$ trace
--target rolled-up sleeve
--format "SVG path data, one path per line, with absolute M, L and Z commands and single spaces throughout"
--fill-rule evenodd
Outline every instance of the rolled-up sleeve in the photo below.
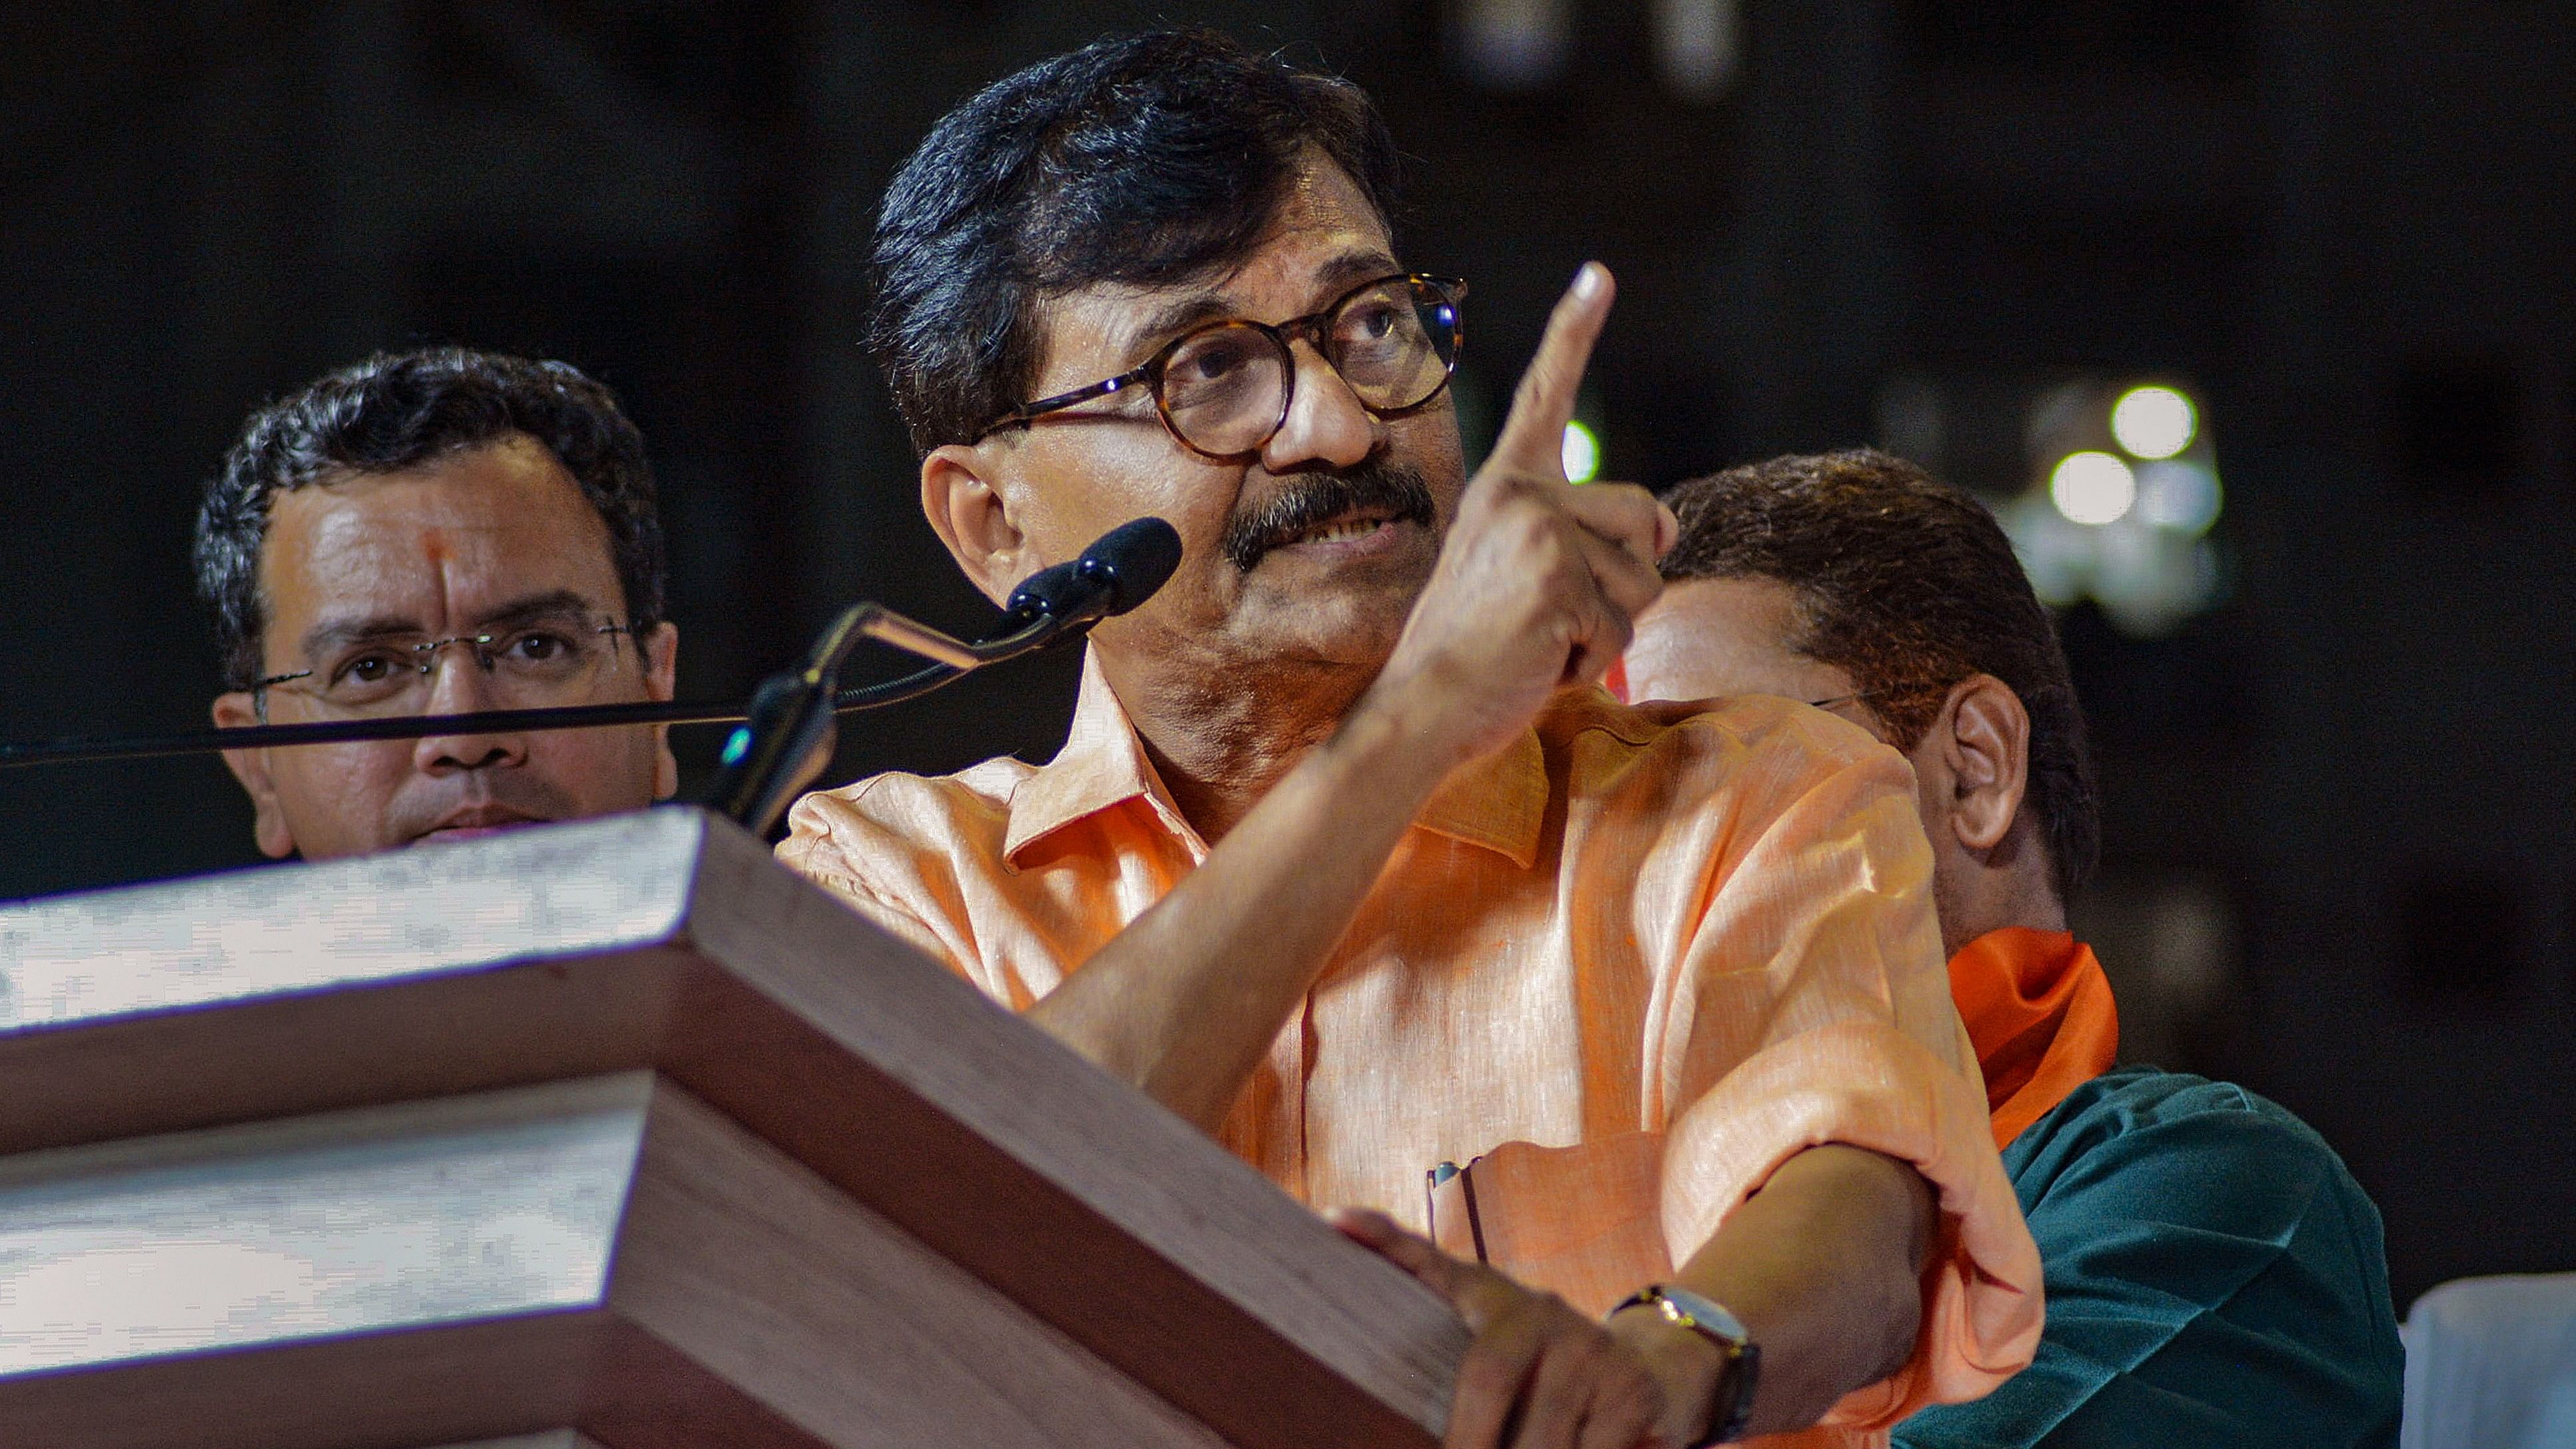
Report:
M 780 862 L 836 896 L 858 913 L 993 994 L 993 987 L 978 970 L 970 924 L 947 859 L 926 853 L 847 799 L 820 793 L 802 797 L 789 812 L 790 832 L 774 851 Z
M 1984 1090 L 1950 995 L 1931 891 L 1932 858 L 1917 817 L 1911 775 L 1893 751 L 1877 750 L 1786 791 L 1773 810 L 1754 809 L 1733 847 L 1714 858 L 1694 930 L 1681 956 L 1659 1045 L 1668 1114 L 1659 1209 L 1672 1262 L 1685 1262 L 1782 1162 L 1806 1148 L 1831 1142 L 1861 1147 L 1913 1164 L 1937 1194 L 1941 1225 L 1923 1280 L 1924 1316 L 1914 1355 L 1895 1376 L 1847 1396 L 1823 1422 L 1839 1429 L 1880 1430 L 1924 1405 L 1977 1399 L 2030 1362 L 2042 1328 L 2041 1264 L 1992 1141 Z

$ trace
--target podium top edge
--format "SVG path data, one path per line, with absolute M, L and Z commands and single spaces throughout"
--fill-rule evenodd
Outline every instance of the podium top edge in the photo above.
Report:
M 255 998 L 474 970 L 534 958 L 586 955 L 665 942 L 681 931 L 712 834 L 740 834 L 695 807 L 668 806 L 609 817 L 520 829 L 480 839 L 322 862 L 295 863 L 34 899 L 0 908 L 0 1036 Z M 744 836 L 736 848 L 760 848 Z

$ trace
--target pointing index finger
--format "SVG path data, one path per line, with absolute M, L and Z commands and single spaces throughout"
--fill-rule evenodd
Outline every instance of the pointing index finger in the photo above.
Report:
M 1523 375 L 1494 450 L 1518 469 L 1561 476 L 1564 431 L 1573 416 L 1579 386 L 1616 291 L 1609 271 L 1598 262 L 1586 262 L 1553 310 L 1538 348 Z

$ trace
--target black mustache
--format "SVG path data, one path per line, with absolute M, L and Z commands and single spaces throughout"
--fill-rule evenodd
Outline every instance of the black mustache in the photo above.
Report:
M 1249 571 L 1266 552 L 1335 517 L 1355 511 L 1385 511 L 1395 522 L 1413 522 L 1428 528 L 1435 523 L 1435 504 L 1420 471 L 1406 464 L 1376 457 L 1342 473 L 1309 472 L 1283 479 L 1281 487 L 1257 507 L 1230 518 L 1220 541 L 1221 553 L 1240 570 Z

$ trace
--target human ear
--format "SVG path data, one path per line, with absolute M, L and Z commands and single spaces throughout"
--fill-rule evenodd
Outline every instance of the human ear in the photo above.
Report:
M 284 815 L 268 768 L 266 752 L 257 750 L 223 750 L 224 761 L 251 799 L 255 814 L 254 829 L 258 849 L 271 858 L 285 859 L 297 849 Z M 219 728 L 243 728 L 261 724 L 253 695 L 247 691 L 219 695 L 211 710 L 213 721 Z
M 1975 852 L 1990 851 L 2003 842 L 2013 825 L 2026 792 L 2030 722 L 2026 708 L 2011 688 L 1991 675 L 1976 674 L 1952 687 L 1934 727 L 1952 786 L 1948 826 L 1961 845 Z
M 921 465 L 921 503 L 930 525 L 972 583 L 997 605 L 1001 605 L 1031 570 L 1028 545 L 993 474 L 991 460 L 980 446 L 950 444 L 934 449 Z
M 644 691 L 649 700 L 665 703 L 675 697 L 677 635 L 676 625 L 664 620 L 646 636 L 636 640 L 644 672 Z M 653 800 L 666 800 L 677 794 L 679 784 L 676 760 L 669 746 L 668 725 L 656 726 L 656 764 Z

